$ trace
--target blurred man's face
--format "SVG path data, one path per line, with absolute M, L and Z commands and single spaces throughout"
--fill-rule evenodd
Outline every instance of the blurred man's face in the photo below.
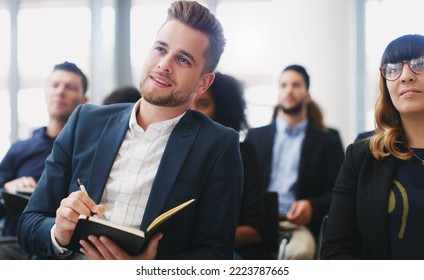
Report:
M 87 99 L 84 94 L 83 89 L 83 81 L 81 76 L 72 72 L 61 70 L 54 70 L 48 79 L 46 87 L 45 96 L 48 111 L 50 118 L 66 121 L 72 113 L 79 104 L 87 103 Z

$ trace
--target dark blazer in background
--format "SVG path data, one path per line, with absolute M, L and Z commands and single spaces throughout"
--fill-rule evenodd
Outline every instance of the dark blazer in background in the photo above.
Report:
M 302 145 L 297 184 L 297 199 L 307 199 L 312 203 L 313 211 L 313 215 L 311 221 L 307 226 L 318 240 L 320 226 L 323 218 L 328 212 L 331 198 L 331 191 L 333 187 L 342 163 L 344 156 L 343 147 L 339 147 L 340 143 L 333 134 L 324 132 L 310 123 L 308 123 L 304 140 Z M 271 175 L 274 139 L 276 131 L 276 123 L 274 122 L 269 125 L 261 127 L 250 129 L 246 136 L 245 141 L 253 144 L 257 151 L 261 173 L 261 177 L 262 185 L 268 188 Z
M 265 193 L 264 189 L 260 184 L 258 160 L 255 148 L 249 143 L 243 141 L 240 145 L 240 149 L 244 171 L 244 183 L 241 206 L 239 226 L 248 226 L 257 230 L 263 241 L 258 243 L 236 248 L 235 251 L 244 259 L 263 259 L 268 258 L 265 243 L 269 237 L 265 214 Z
M 329 217 L 326 227 L 321 255 L 323 259 L 389 259 L 389 239 L 388 216 L 387 212 L 389 192 L 396 172 L 397 159 L 392 156 L 380 161 L 376 160 L 369 149 L 369 141 L 362 140 L 348 146 L 345 159 L 334 188 Z
M 235 231 L 238 222 L 243 178 L 238 133 L 213 122 L 200 113 L 188 110 L 178 123 L 172 132 L 163 154 L 148 200 L 140 229 L 145 230 L 154 218 L 173 207 L 192 198 L 197 198 L 196 207 L 191 208 L 186 217 L 172 233 L 165 236 L 159 241 L 157 259 L 232 259 Z M 127 131 L 130 114 L 134 104 L 118 104 L 107 106 L 82 105 L 77 108 L 56 140 L 51 154 L 46 161 L 46 168 L 32 196 L 28 206 L 21 216 L 18 235 L 20 245 L 32 254 L 42 258 L 50 258 L 55 257 L 51 243 L 50 230 L 55 222 L 56 211 L 62 199 L 78 189 L 77 178 L 82 179 L 90 196 L 95 202 L 99 203 L 116 155 Z

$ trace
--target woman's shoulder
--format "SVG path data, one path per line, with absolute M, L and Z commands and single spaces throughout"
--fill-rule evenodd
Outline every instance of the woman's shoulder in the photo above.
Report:
M 352 143 L 347 147 L 346 152 L 346 157 L 350 157 L 353 161 L 362 163 L 363 162 L 368 158 L 373 158 L 370 148 L 370 140 L 367 138 Z

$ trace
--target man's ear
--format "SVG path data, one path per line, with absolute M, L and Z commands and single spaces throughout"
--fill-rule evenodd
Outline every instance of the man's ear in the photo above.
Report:
M 210 86 L 213 82 L 215 78 L 215 74 L 212 72 L 204 74 L 203 74 L 198 85 L 197 90 L 197 94 L 200 95 L 206 92 Z
M 308 104 L 312 102 L 312 99 L 310 94 L 308 90 L 307 95 L 307 96 L 305 100 L 305 103 Z
M 82 99 L 80 104 L 86 104 L 88 101 L 88 97 L 87 97 L 84 95 Z

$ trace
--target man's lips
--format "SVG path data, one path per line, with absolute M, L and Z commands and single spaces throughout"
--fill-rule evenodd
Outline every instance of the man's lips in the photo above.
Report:
M 62 107 L 66 106 L 66 103 L 61 101 L 53 101 L 52 104 L 53 105 L 57 107 Z
M 172 86 L 171 85 L 165 77 L 158 75 L 152 75 L 150 76 L 151 80 L 160 85 L 168 87 L 168 86 Z

